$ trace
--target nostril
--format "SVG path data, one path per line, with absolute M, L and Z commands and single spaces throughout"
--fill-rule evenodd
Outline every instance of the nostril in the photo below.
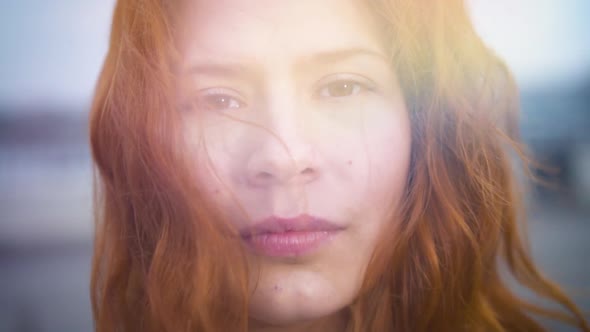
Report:
M 271 173 L 267 172 L 260 172 L 257 177 L 264 180 L 269 179 L 273 177 Z
M 313 174 L 315 171 L 311 168 L 306 168 L 306 169 L 301 172 L 301 173 L 306 175 Z

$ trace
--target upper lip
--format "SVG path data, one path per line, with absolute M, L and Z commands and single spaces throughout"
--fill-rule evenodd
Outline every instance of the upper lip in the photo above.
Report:
M 240 231 L 240 236 L 247 237 L 260 234 L 271 233 L 297 232 L 312 231 L 329 231 L 342 229 L 343 227 L 337 225 L 325 219 L 320 218 L 304 214 L 303 214 L 293 218 L 285 218 L 273 216 L 259 221 L 253 225 Z

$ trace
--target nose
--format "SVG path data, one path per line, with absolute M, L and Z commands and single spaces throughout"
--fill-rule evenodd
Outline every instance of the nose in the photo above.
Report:
M 284 135 L 280 136 L 271 132 L 264 133 L 265 138 L 262 144 L 249 156 L 247 164 L 247 179 L 249 184 L 256 187 L 267 187 L 279 185 L 302 185 L 314 181 L 320 174 L 312 145 L 300 138 L 294 135 L 287 137 Z

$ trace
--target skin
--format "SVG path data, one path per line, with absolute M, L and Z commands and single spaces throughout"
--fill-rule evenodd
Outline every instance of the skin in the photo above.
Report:
M 385 216 L 396 208 L 404 192 L 410 160 L 411 133 L 408 112 L 396 78 L 373 20 L 358 2 L 337 0 L 247 0 L 196 1 L 187 12 L 183 43 L 185 51 L 185 97 L 193 104 L 184 111 L 185 134 L 199 182 L 239 229 L 271 216 L 294 217 L 303 213 L 326 219 L 344 228 L 326 245 L 308 255 L 274 258 L 249 253 L 250 263 L 259 273 L 252 273 L 250 311 L 252 331 L 341 331 L 346 320 L 342 310 L 353 301 L 362 282 L 364 272 L 381 229 L 394 218 Z

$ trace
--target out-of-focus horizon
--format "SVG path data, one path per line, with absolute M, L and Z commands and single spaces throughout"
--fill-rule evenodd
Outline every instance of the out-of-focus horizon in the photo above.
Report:
M 3 3 L 0 13 L 0 211 L 0 331 L 92 331 L 88 290 L 92 234 L 92 167 L 87 139 L 87 119 L 94 86 L 107 49 L 114 0 L 22 0 Z M 515 75 L 521 94 L 523 139 L 537 160 L 559 168 L 560 172 L 552 175 L 547 172 L 537 174 L 555 184 L 556 190 L 532 185 L 526 202 L 530 205 L 530 237 L 534 259 L 549 276 L 568 286 L 572 296 L 571 287 L 589 290 L 590 273 L 585 253 L 590 251 L 590 149 L 590 39 L 586 36 L 590 28 L 590 0 L 467 0 L 475 26 L 486 43 L 504 59 Z M 590 309 L 590 298 L 575 298 L 586 309 Z

